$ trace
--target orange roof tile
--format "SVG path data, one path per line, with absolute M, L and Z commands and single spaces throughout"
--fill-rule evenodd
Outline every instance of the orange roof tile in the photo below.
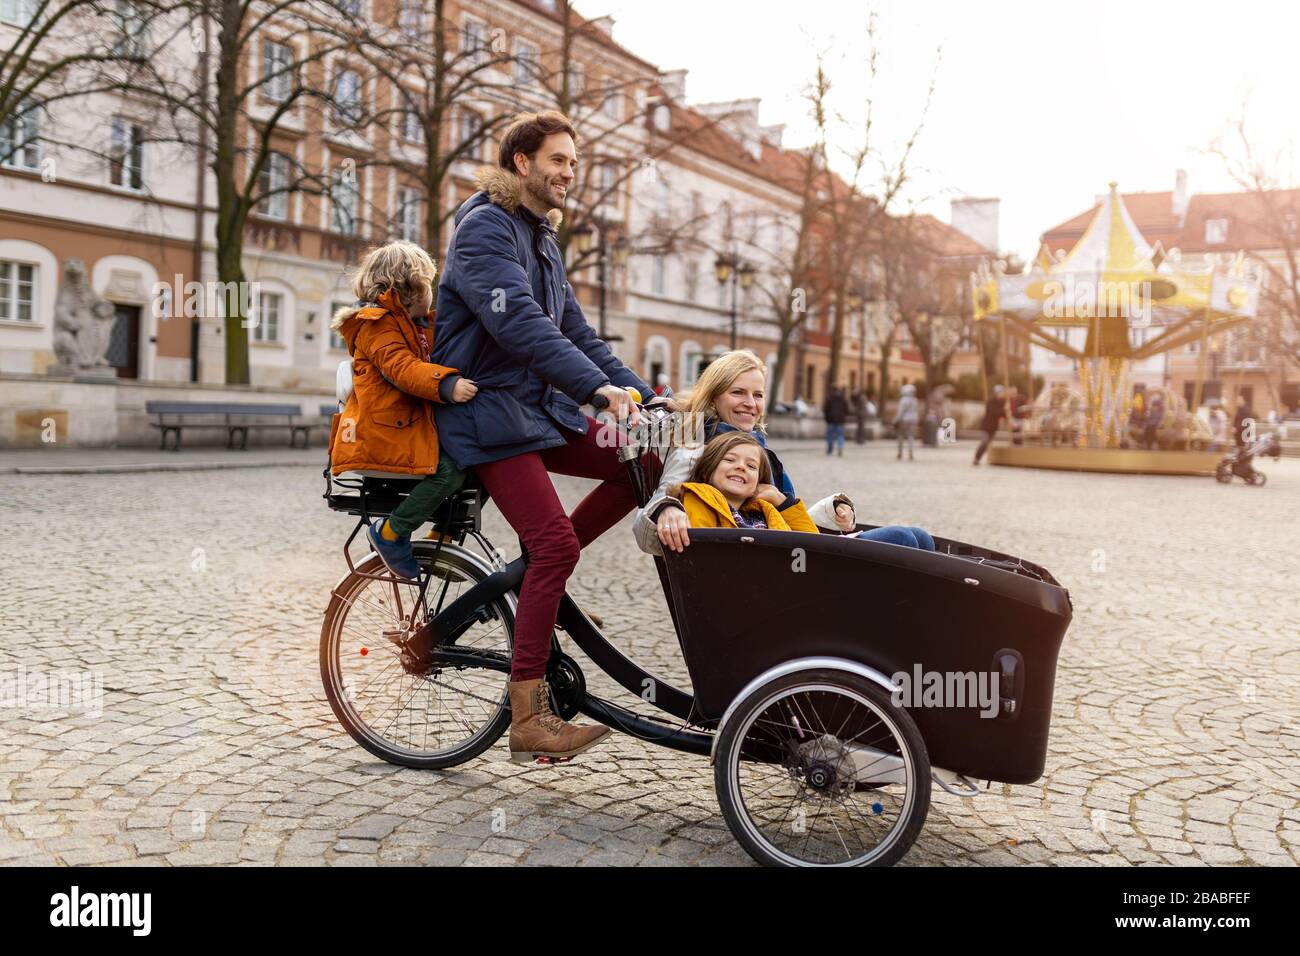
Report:
M 1256 250 L 1277 247 L 1276 228 L 1268 224 L 1268 210 L 1261 204 L 1265 201 L 1255 193 L 1241 192 L 1190 195 L 1185 219 L 1180 223 L 1173 209 L 1173 192 L 1121 193 L 1122 199 L 1139 231 L 1149 243 L 1160 242 L 1165 249 L 1178 248 L 1185 252 Z M 1053 251 L 1070 249 L 1079 240 L 1098 207 L 1094 207 L 1044 232 L 1041 240 Z M 1220 245 L 1205 242 L 1205 220 L 1219 218 L 1229 220 L 1226 241 Z M 1300 216 L 1300 190 L 1279 190 L 1272 193 L 1281 208 L 1294 210 Z

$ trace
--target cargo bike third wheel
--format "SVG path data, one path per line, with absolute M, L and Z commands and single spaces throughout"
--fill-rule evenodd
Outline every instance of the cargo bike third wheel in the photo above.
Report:
M 720 730 L 715 759 L 715 786 L 722 813 L 735 838 L 757 862 L 779 866 L 890 866 L 906 853 L 922 829 L 929 809 L 931 770 L 924 742 L 910 715 L 880 685 L 858 674 L 831 668 L 811 668 L 780 676 L 761 685 L 738 702 Z

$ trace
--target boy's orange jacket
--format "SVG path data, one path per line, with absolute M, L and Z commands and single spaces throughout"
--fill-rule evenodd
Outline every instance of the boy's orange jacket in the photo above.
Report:
M 670 489 L 669 494 L 679 499 L 684 507 L 691 528 L 737 527 L 727 500 L 721 491 L 706 483 L 686 482 L 677 489 Z M 741 511 L 760 510 L 769 530 L 780 530 L 818 533 L 818 529 L 808 516 L 801 502 L 783 512 L 764 499 L 752 498 L 741 507 Z
M 353 391 L 341 413 L 335 417 L 331 437 L 331 467 L 333 472 L 370 470 L 420 475 L 435 473 L 439 462 L 439 446 L 433 410 L 429 403 L 447 401 L 459 370 L 423 361 L 416 325 L 393 291 L 380 295 L 378 305 L 339 310 L 330 326 L 344 339 L 352 357 Z M 432 346 L 433 324 L 426 326 L 425 334 Z

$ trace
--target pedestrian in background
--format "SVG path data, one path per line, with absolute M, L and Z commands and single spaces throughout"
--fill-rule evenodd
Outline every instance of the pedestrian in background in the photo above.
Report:
M 867 400 L 865 392 L 856 392 L 852 401 L 852 414 L 856 425 L 855 442 L 859 444 L 865 443 L 866 437 Z
M 1242 394 L 1238 399 L 1237 409 L 1233 419 L 1234 440 L 1237 447 L 1241 448 L 1248 444 L 1245 437 L 1246 423 L 1253 417 L 1248 400 Z
M 900 398 L 894 419 L 894 425 L 898 444 L 897 459 L 902 460 L 904 440 L 907 442 L 908 460 L 914 460 L 913 452 L 915 431 L 919 417 L 919 404 L 917 399 L 915 385 L 905 383 L 900 390 Z
M 973 465 L 979 465 L 983 456 L 993 440 L 1002 420 L 1007 417 L 1007 401 L 1004 386 L 995 384 L 992 396 L 987 401 L 981 427 L 984 436 L 976 450 L 973 461 Z
M 1158 430 L 1163 420 L 1164 414 L 1163 401 L 1161 393 L 1157 392 L 1152 395 L 1148 408 L 1145 421 L 1143 446 L 1150 451 L 1158 448 Z
M 845 424 L 848 418 L 849 404 L 842 388 L 837 385 L 831 387 L 823 406 L 826 428 L 827 456 L 831 455 L 834 449 L 838 448 L 838 454 L 842 457 L 845 439 Z

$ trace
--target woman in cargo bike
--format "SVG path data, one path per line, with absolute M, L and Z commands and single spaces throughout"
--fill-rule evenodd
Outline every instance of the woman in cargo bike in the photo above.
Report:
M 923 528 L 890 526 L 857 532 L 852 500 L 840 491 L 807 508 L 796 495 L 794 485 L 779 457 L 767 446 L 763 437 L 767 371 L 760 359 L 751 350 L 734 350 L 711 362 L 682 406 L 684 440 L 673 444 L 666 455 L 659 486 L 635 518 L 634 531 L 639 547 L 648 553 L 661 554 L 664 547 L 679 552 L 689 545 L 688 529 L 693 526 L 684 501 L 671 492 L 689 479 L 709 440 L 720 434 L 739 431 L 751 436 L 764 450 L 771 478 L 758 484 L 756 497 L 771 504 L 789 529 L 853 536 L 934 551 L 934 541 Z M 704 441 L 694 439 L 695 431 L 702 431 Z

